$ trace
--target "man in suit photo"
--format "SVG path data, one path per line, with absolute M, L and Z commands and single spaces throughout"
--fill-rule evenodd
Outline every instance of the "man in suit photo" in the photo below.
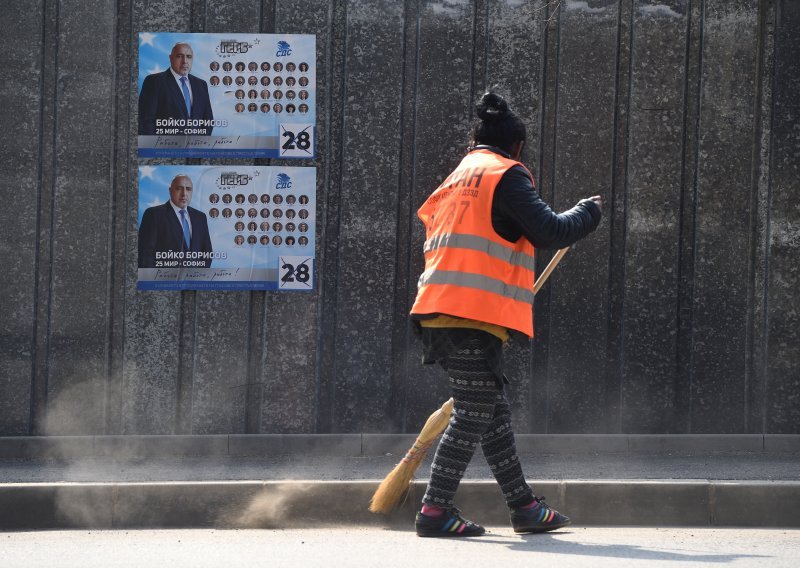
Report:
M 191 262 L 191 266 L 202 267 L 210 267 L 212 260 L 193 253 L 212 253 L 212 245 L 205 213 L 189 206 L 192 198 L 193 186 L 192 180 L 186 174 L 179 174 L 173 178 L 169 188 L 170 199 L 166 203 L 147 208 L 144 213 L 139 227 L 138 254 L 140 268 L 158 268 L 156 252 L 167 252 L 184 253 L 180 258 L 167 260 L 179 260 L 182 266 L 185 259 Z
M 164 126 L 157 126 L 157 120 L 170 119 L 192 121 L 196 120 L 209 121 L 214 120 L 206 81 L 190 74 L 193 62 L 193 51 L 189 43 L 179 42 L 174 45 L 169 56 L 170 68 L 165 71 L 148 75 L 144 80 L 139 97 L 139 135 L 153 135 L 160 134 L 159 129 L 164 128 L 175 134 L 172 130 L 177 128 L 177 134 L 188 134 L 211 135 L 213 126 L 203 124 L 197 127 L 191 124 L 183 126 L 172 125 Z

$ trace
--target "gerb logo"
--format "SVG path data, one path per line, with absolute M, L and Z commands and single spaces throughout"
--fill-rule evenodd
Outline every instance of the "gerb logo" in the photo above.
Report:
M 245 174 L 239 174 L 235 172 L 222 172 L 220 176 L 218 183 L 219 186 L 231 186 L 238 185 L 242 186 L 248 184 L 251 178 Z
M 220 42 L 220 43 L 217 49 L 218 53 L 223 54 L 230 54 L 247 53 L 249 49 L 250 45 L 245 42 L 240 42 L 229 40 Z
M 278 189 L 290 189 L 292 186 L 291 178 L 285 173 L 277 174 L 277 182 L 275 188 Z
M 292 51 L 290 44 L 284 41 L 278 41 L 278 48 L 276 53 L 276 57 L 287 56 L 291 55 Z

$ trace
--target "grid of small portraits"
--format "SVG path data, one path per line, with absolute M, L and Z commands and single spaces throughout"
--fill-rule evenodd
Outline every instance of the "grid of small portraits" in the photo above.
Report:
M 303 115 L 309 113 L 309 64 L 305 62 L 296 63 L 292 61 L 286 62 L 227 61 L 222 62 L 214 60 L 210 65 L 211 75 L 210 82 L 211 88 L 222 89 L 227 93 L 232 93 L 234 97 L 234 110 L 238 113 L 255 113 L 298 114 Z
M 304 247 L 309 246 L 309 196 L 304 194 L 260 193 L 244 193 L 233 191 L 218 191 L 209 195 L 209 217 L 213 223 L 232 223 L 235 232 L 234 244 L 238 246 L 256 245 L 265 246 Z

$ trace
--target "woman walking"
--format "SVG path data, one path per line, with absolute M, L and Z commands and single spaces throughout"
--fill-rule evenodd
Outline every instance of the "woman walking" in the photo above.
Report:
M 568 211 L 557 215 L 536 193 L 531 173 L 519 162 L 527 136 L 523 122 L 511 111 L 505 99 L 494 93 L 485 93 L 476 105 L 478 120 L 474 126 L 470 148 L 460 164 L 428 198 L 417 213 L 426 228 L 425 269 L 418 282 L 418 294 L 410 312 L 423 340 L 423 363 L 439 363 L 447 372 L 454 404 L 450 422 L 441 439 L 432 463 L 431 476 L 415 525 L 418 536 L 480 536 L 485 528 L 464 518 L 454 504 L 455 493 L 478 444 L 480 446 L 510 510 L 511 524 L 517 533 L 549 531 L 570 524 L 569 518 L 548 507 L 543 498 L 537 498 L 526 482 L 516 453 L 510 408 L 504 392 L 503 344 L 513 332 L 533 337 L 534 248 L 564 248 L 585 237 L 598 226 L 603 212 L 600 195 L 585 199 Z

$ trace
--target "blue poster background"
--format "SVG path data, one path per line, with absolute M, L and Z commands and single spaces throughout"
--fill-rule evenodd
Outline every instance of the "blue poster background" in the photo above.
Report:
M 313 290 L 313 272 L 305 279 L 293 279 L 286 275 L 287 258 L 305 266 L 303 274 L 312 269 L 315 252 L 316 167 L 141 165 L 139 169 L 139 200 L 137 229 L 147 208 L 163 205 L 170 199 L 169 186 L 177 175 L 186 175 L 191 179 L 193 188 L 190 206 L 206 215 L 214 256 L 210 268 L 188 268 L 169 264 L 181 259 L 167 258 L 155 268 L 139 268 L 138 288 L 143 289 L 240 289 L 271 290 L 286 289 Z
M 143 32 L 139 34 L 139 70 L 137 92 L 140 93 L 146 76 L 167 70 L 170 66 L 169 54 L 176 43 L 189 43 L 194 53 L 190 74 L 207 82 L 215 123 L 211 137 L 169 133 L 171 128 L 166 128 L 156 136 L 139 136 L 139 157 L 178 157 L 235 158 L 264 157 L 314 158 L 313 129 L 316 122 L 316 44 L 314 35 L 294 34 L 219 34 Z M 312 138 L 287 150 L 287 130 L 297 136 L 304 129 Z M 245 109 L 237 113 L 237 104 L 241 104 Z M 228 63 L 232 67 L 228 72 L 224 68 Z

